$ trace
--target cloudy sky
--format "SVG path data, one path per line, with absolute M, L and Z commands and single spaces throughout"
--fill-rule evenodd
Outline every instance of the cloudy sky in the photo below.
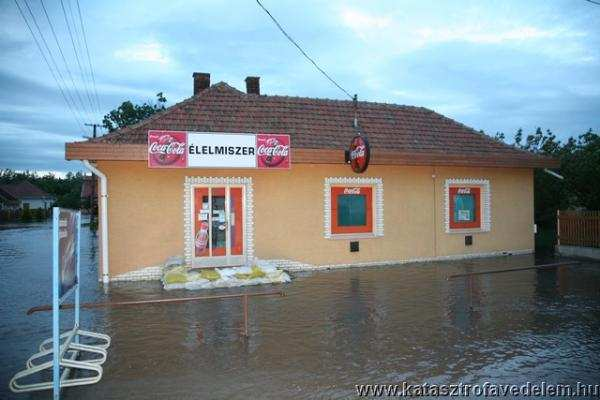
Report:
M 561 139 L 582 133 L 590 128 L 600 132 L 600 7 L 584 0 L 530 1 L 297 1 L 262 0 L 264 4 L 296 40 L 349 92 L 358 94 L 362 100 L 424 106 L 491 134 L 501 130 L 511 137 L 520 126 L 527 133 L 539 126 L 554 131 Z M 75 107 L 73 113 L 67 106 L 14 1 L 0 0 L 0 168 L 66 171 L 82 169 L 80 162 L 64 162 L 64 142 L 84 139 L 78 122 L 101 122 L 102 116 L 125 100 L 140 102 L 151 100 L 158 91 L 164 92 L 170 105 L 192 95 L 192 71 L 210 72 L 213 82 L 224 81 L 243 90 L 246 75 L 260 75 L 262 93 L 344 99 L 344 95 L 321 76 L 281 34 L 254 1 L 184 1 L 180 0 L 135 2 L 79 0 L 95 78 L 98 103 L 87 71 L 87 57 L 83 52 L 80 59 L 86 79 L 82 79 L 59 0 L 43 1 L 70 69 L 65 68 L 40 0 L 28 0 L 35 22 L 23 0 L 17 0 L 37 36 L 37 23 L 54 57 Z M 65 13 L 79 23 L 76 0 L 64 0 Z M 79 25 L 72 27 L 77 49 L 84 49 L 78 41 Z

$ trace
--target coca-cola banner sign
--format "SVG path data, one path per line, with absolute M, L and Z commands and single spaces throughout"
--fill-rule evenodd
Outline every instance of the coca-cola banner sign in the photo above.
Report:
M 148 131 L 148 167 L 153 168 L 242 168 L 285 169 L 290 168 L 291 163 L 290 152 L 290 135 L 265 133 L 254 134 L 236 133 L 153 131 Z
M 148 136 L 148 166 L 154 168 L 187 168 L 187 132 L 165 131 L 149 131 Z
M 290 167 L 290 139 L 289 135 L 277 134 L 267 134 L 261 133 L 257 135 L 257 168 L 282 168 L 286 169 Z

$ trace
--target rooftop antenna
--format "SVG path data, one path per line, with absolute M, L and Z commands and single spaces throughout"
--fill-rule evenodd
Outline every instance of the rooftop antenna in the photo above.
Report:
M 353 97 L 354 113 L 354 117 L 353 126 L 359 136 L 361 133 L 358 123 L 358 98 L 356 93 Z

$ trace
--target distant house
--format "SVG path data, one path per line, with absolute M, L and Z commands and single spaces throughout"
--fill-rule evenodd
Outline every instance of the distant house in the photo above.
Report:
M 20 206 L 20 201 L 8 193 L 5 192 L 0 189 L 0 210 L 18 210 Z
M 6 208 L 15 209 L 49 209 L 56 200 L 55 198 L 43 190 L 28 181 L 22 181 L 22 182 L 10 184 L 0 184 L 0 197 L 3 209 L 6 203 Z

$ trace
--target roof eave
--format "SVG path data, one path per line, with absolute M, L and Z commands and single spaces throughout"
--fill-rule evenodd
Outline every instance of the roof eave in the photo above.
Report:
M 558 168 L 560 164 L 559 160 L 553 158 L 524 153 L 524 154 L 515 153 L 514 155 L 498 154 L 474 155 L 470 156 L 422 152 L 402 152 L 373 149 L 371 153 L 371 165 L 415 165 L 494 167 L 541 168 Z M 147 161 L 147 144 L 114 144 L 91 142 L 72 142 L 66 144 L 65 159 L 71 160 L 120 161 Z M 292 158 L 294 164 L 344 164 L 344 149 L 292 148 Z

